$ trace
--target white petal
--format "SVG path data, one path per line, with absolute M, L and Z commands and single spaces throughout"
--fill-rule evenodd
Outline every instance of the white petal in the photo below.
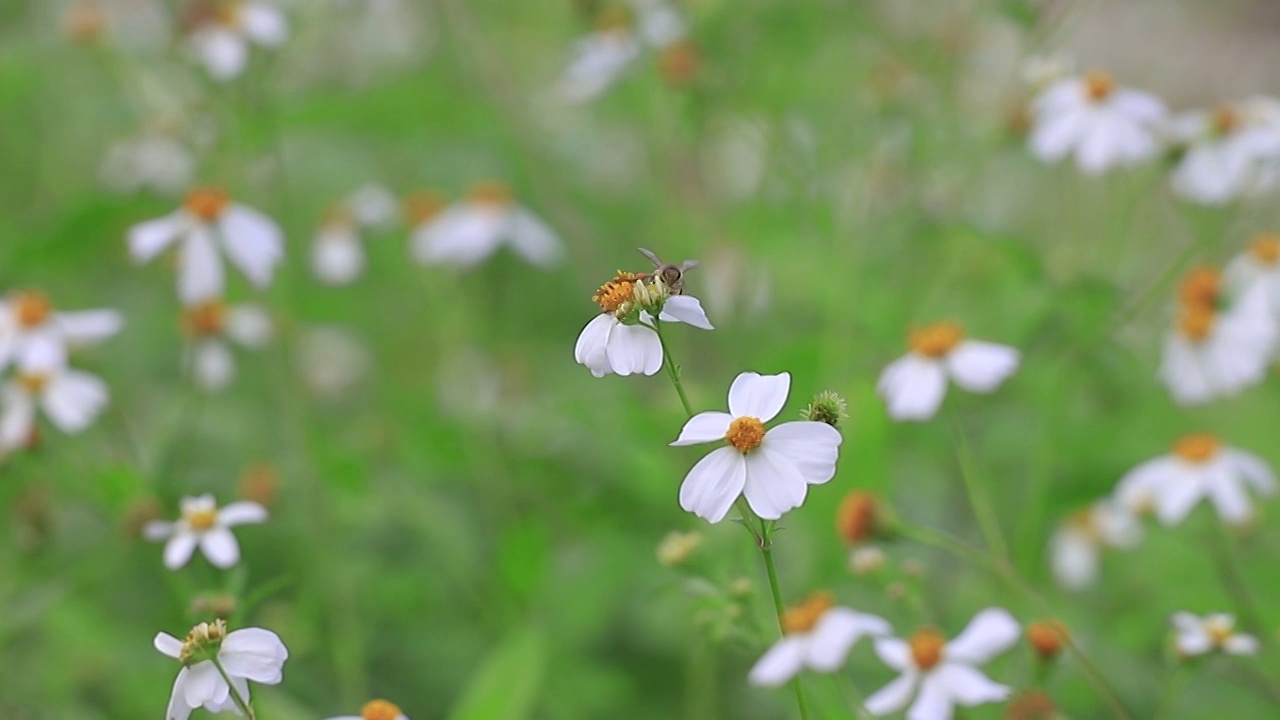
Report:
M 1099 549 L 1089 537 L 1068 526 L 1056 532 L 1051 542 L 1051 563 L 1055 578 L 1062 587 L 1069 590 L 1078 591 L 1093 584 L 1098 573 Z
M 714 329 L 698 299 L 689 295 L 677 295 L 669 298 L 664 304 L 662 312 L 658 318 L 665 322 L 682 322 L 701 329 L 708 330 Z
M 237 76 L 244 70 L 248 60 L 248 48 L 245 39 L 231 31 L 215 28 L 198 31 L 191 39 L 192 45 L 212 78 L 221 81 L 229 80 Z
M 696 415 L 688 420 L 682 428 L 678 437 L 670 446 L 683 446 L 723 440 L 734 417 L 728 413 L 708 411 Z
M 1164 344 L 1158 376 L 1170 391 L 1177 403 L 1184 405 L 1202 403 L 1212 399 L 1217 392 L 1214 381 L 1195 347 L 1178 333 L 1174 332 L 1167 335 Z
M 1079 140 L 1081 132 L 1085 129 L 1086 117 L 1084 110 L 1073 108 L 1063 112 L 1044 117 L 1037 122 L 1028 139 L 1028 146 L 1032 154 L 1039 159 L 1046 162 L 1057 162 L 1066 156 Z
M 161 632 L 156 635 L 153 640 L 153 645 L 157 651 L 171 658 L 178 659 L 180 656 L 183 644 L 181 640 L 171 635 Z
M 152 542 L 157 542 L 168 539 L 175 532 L 175 524 L 167 521 L 154 520 L 146 523 L 142 530 L 142 534 L 145 539 Z
M 178 212 L 160 218 L 140 223 L 131 227 L 126 235 L 130 254 L 135 263 L 146 263 L 172 244 L 187 226 L 188 221 L 184 213 Z
M 790 680 L 802 670 L 806 638 L 801 636 L 785 636 L 777 641 L 757 662 L 749 672 L 748 680 L 753 685 L 768 687 L 778 687 Z
M 864 703 L 865 709 L 873 715 L 881 716 L 896 712 L 906 706 L 911 699 L 916 690 L 919 677 L 916 671 L 912 669 L 904 672 L 897 678 L 868 697 Z
M 59 334 L 52 328 L 45 328 L 26 333 L 21 337 L 16 353 L 15 363 L 19 369 L 25 372 L 52 375 L 59 373 L 67 366 L 67 345 Z
M 1187 472 L 1179 472 L 1166 479 L 1155 496 L 1156 505 L 1155 509 L 1157 518 L 1166 526 L 1176 525 L 1184 519 L 1205 494 L 1205 487 L 1198 474 Z
M 225 291 L 225 277 L 221 258 L 218 253 L 213 233 L 207 226 L 201 225 L 192 228 L 180 246 L 178 261 L 178 293 L 181 301 L 185 306 L 222 298 Z
M 357 279 L 365 268 L 365 253 L 357 235 L 353 232 L 345 229 L 338 231 L 322 231 L 313 243 L 310 256 L 312 272 L 319 281 L 330 285 L 346 285 Z
M 1179 653 L 1188 656 L 1200 655 L 1210 651 L 1213 647 L 1213 641 L 1200 625 L 1193 628 L 1185 628 L 1179 631 L 1175 639 L 1175 645 Z
M 117 334 L 123 325 L 123 316 L 115 310 L 103 309 L 85 311 L 57 313 L 54 320 L 59 333 L 68 344 L 79 345 L 95 343 Z
M 1232 448 L 1227 448 L 1222 453 L 1248 483 L 1258 492 L 1263 495 L 1273 495 L 1276 491 L 1277 481 L 1274 473 L 1266 462 L 1259 457 L 1247 452 Z
M 491 255 L 501 243 L 505 215 L 500 212 L 477 210 L 465 205 L 448 208 L 426 225 L 413 233 L 411 248 L 414 259 L 421 263 L 429 265 L 445 264 L 466 267 L 474 266 Z
M 880 636 L 887 635 L 891 630 L 889 623 L 881 618 L 837 606 L 824 613 L 813 628 L 808 645 L 807 665 L 818 672 L 833 672 L 843 665 L 850 650 L 859 639 L 869 635 Z
M 98 415 L 108 402 L 109 392 L 105 382 L 92 374 L 75 370 L 66 370 L 51 378 L 41 398 L 42 408 L 51 421 L 65 432 L 74 434 L 84 430 Z
M 951 376 L 959 387 L 972 392 L 986 393 L 994 390 L 1015 371 L 1019 363 L 1019 352 L 1014 348 L 998 344 L 971 340 L 964 340 L 946 358 L 946 364 Z
M 1225 640 L 1222 647 L 1223 651 L 1230 654 L 1241 655 L 1253 655 L 1257 653 L 1260 648 L 1260 642 L 1256 637 L 1246 634 L 1234 634 Z
M 1000 608 L 988 608 L 977 613 L 965 629 L 954 639 L 946 645 L 945 659 L 974 664 L 983 664 L 1006 650 L 1017 642 L 1020 634 L 1020 625 L 1007 610 Z
M 183 667 L 175 679 L 165 717 L 166 720 L 188 720 L 193 708 L 186 703 L 185 688 L 190 673 L 187 667 Z
M 609 363 L 615 373 L 625 376 L 635 373 L 653 375 L 661 369 L 663 361 L 661 341 L 654 331 L 642 325 L 631 325 L 619 324 L 612 327 L 607 341 L 606 352 Z
M 884 637 L 875 639 L 874 649 L 879 659 L 892 669 L 903 672 L 914 666 L 912 655 L 909 644 L 903 640 L 891 637 Z
M 932 672 L 923 676 L 917 697 L 908 710 L 905 716 L 905 720 L 950 720 L 953 716 L 953 707 L 954 703 L 949 691 L 949 687 Z
M 744 372 L 737 376 L 729 389 L 728 402 L 729 412 L 735 417 L 749 416 L 767 422 L 776 417 L 785 403 L 789 393 L 790 375 L 786 372 L 775 375 L 761 375 L 755 372 Z
M 194 708 L 205 704 L 217 694 L 220 686 L 225 685 L 225 681 L 221 677 L 213 663 L 206 660 L 195 664 L 187 668 L 188 674 L 183 690 L 186 704 Z
M 231 204 L 218 220 L 218 227 L 223 245 L 230 259 L 256 287 L 264 288 L 270 284 L 276 266 L 283 258 L 283 234 L 279 226 L 265 215 L 251 208 L 238 204 Z
M 1245 491 L 1242 480 L 1232 475 L 1226 467 L 1212 469 L 1211 475 L 1207 475 L 1204 483 L 1205 493 L 1222 520 L 1228 524 L 1238 525 L 1247 522 L 1252 516 L 1252 507 L 1248 496 Z
M 229 674 L 263 684 L 276 684 L 281 681 L 283 664 L 288 657 L 288 650 L 276 633 L 260 628 L 245 628 L 228 634 L 222 645 L 218 656 Z
M 1013 693 L 1011 688 L 993 681 L 980 671 L 964 664 L 945 662 L 940 666 L 935 668 L 930 674 L 930 680 L 945 686 L 948 695 L 958 704 L 965 706 L 972 706 L 985 703 L 1004 701 Z
M 682 508 L 713 523 L 720 522 L 737 499 L 741 495 L 746 482 L 746 464 L 741 453 L 732 447 L 723 447 L 713 451 L 699 461 L 686 475 L 679 492 L 679 501 Z
M 13 382 L 5 386 L 3 393 L 3 411 L 0 415 L 0 449 L 11 450 L 25 447 L 30 439 L 35 423 L 36 404 L 34 398 L 19 388 Z
M 1115 500 L 1125 509 L 1132 513 L 1139 513 L 1153 503 L 1164 486 L 1177 474 L 1177 461 L 1167 456 L 1163 456 L 1142 463 L 1129 471 L 1120 479 L 1114 493 Z
M 574 103 L 587 101 L 597 96 L 606 89 L 617 79 L 639 52 L 639 46 L 628 34 L 610 33 L 593 33 L 578 40 L 572 50 L 573 55 L 557 82 L 557 94 L 565 101 Z
M 913 354 L 906 356 L 889 365 L 882 373 L 877 384 L 877 391 L 886 402 L 889 416 L 895 420 L 926 420 L 935 415 L 946 394 L 946 374 L 941 363 Z
M 247 304 L 233 307 L 227 312 L 225 330 L 226 335 L 233 340 L 248 348 L 260 348 L 266 345 L 272 338 L 274 332 L 271 318 L 268 312 L 259 306 Z
M 759 449 L 785 458 L 800 471 L 809 484 L 824 484 L 834 476 L 839 450 L 843 437 L 839 431 L 825 423 L 813 421 L 795 421 L 782 424 L 768 430 Z
M 550 267 L 561 261 L 563 254 L 562 243 L 553 231 L 532 213 L 522 207 L 515 207 L 508 212 L 506 232 L 510 246 L 518 255 L 531 264 L 541 267 Z
M 583 329 L 576 342 L 574 352 L 575 361 L 589 368 L 596 377 L 601 377 L 612 372 L 612 368 L 609 364 L 607 353 L 608 338 L 613 326 L 617 324 L 616 318 L 609 314 L 601 314 L 594 317 Z
M 1143 527 L 1136 517 L 1123 507 L 1109 501 L 1103 501 L 1095 504 L 1091 511 L 1094 523 L 1102 537 L 1102 542 L 1112 547 L 1125 549 L 1135 547 L 1143 538 Z
M 218 527 L 214 527 L 201 534 L 199 541 L 200 549 L 207 559 L 216 567 L 224 569 L 234 566 L 240 560 L 240 551 L 238 543 L 229 529 Z
M 745 457 L 746 481 L 742 492 L 753 511 L 763 519 L 776 520 L 788 511 L 802 505 L 807 493 L 808 483 L 796 466 L 783 456 L 769 453 L 764 446 L 760 446 Z
M 169 540 L 165 547 L 163 560 L 166 567 L 171 570 L 176 570 L 184 566 L 189 560 L 199 540 L 194 533 L 184 531 L 176 533 Z
M 218 511 L 217 518 L 220 525 L 227 527 L 243 524 L 263 523 L 268 517 L 268 512 L 263 506 L 255 502 L 247 501 L 240 501 L 229 504 Z
M 269 47 L 275 47 L 284 43 L 288 36 L 288 28 L 284 15 L 277 9 L 267 4 L 253 3 L 247 3 L 239 7 L 239 19 L 246 35 L 260 44 Z
M 230 349 L 221 340 L 212 339 L 199 342 L 193 349 L 193 373 L 195 381 L 200 388 L 207 391 L 218 391 L 228 386 L 235 376 L 235 361 Z

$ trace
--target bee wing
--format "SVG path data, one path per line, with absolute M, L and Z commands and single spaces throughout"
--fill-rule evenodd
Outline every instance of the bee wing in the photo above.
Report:
M 700 264 L 698 260 L 685 260 L 678 266 L 682 273 L 696 267 Z
M 658 257 L 658 256 L 651 251 L 644 248 L 637 248 L 641 254 L 642 254 L 652 262 L 655 267 L 660 267 L 664 264 Z

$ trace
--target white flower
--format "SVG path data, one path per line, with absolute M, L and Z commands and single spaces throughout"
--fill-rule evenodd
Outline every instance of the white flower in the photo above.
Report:
M 712 451 L 690 469 L 679 490 L 680 507 L 713 523 L 720 522 L 739 496 L 743 496 L 753 511 L 763 519 L 776 520 L 789 510 L 800 506 L 806 498 L 808 485 L 825 483 L 833 477 L 842 436 L 836 429 L 822 422 L 798 421 L 783 423 L 767 430 L 764 424 L 778 415 L 787 399 L 790 383 L 790 374 L 764 375 L 746 371 L 737 376 L 729 389 L 728 402 L 729 412 L 702 412 L 687 421 L 672 447 L 723 441 L 728 445 Z
M 972 392 L 989 393 L 998 388 L 1018 367 L 1021 356 L 1016 349 L 1003 345 L 966 339 L 960 326 L 950 323 L 938 323 L 912 331 L 907 342 L 911 352 L 884 368 L 877 383 L 877 391 L 886 402 L 890 417 L 895 420 L 927 420 L 936 413 L 945 397 L 948 377 L 961 387 Z
M 34 438 L 38 409 L 57 427 L 67 434 L 76 434 L 87 428 L 106 406 L 110 393 L 105 383 L 95 375 L 67 367 L 65 356 L 55 344 L 32 345 L 33 351 L 24 353 L 18 364 L 16 374 L 0 386 L 0 450 L 12 450 L 26 446 Z
M 1251 242 L 1248 251 L 1238 255 L 1227 264 L 1223 277 L 1238 297 L 1242 296 L 1258 287 L 1266 298 L 1268 308 L 1273 318 L 1280 319 L 1280 235 L 1265 233 L 1257 235 Z
M 363 706 L 360 715 L 338 716 L 329 718 L 326 720 L 409 720 L 397 706 L 385 700 L 372 700 Z
M 182 321 L 183 329 L 192 342 L 191 351 L 192 372 L 197 383 L 203 390 L 216 391 L 226 388 L 236 376 L 235 362 L 228 341 L 250 349 L 262 348 L 271 340 L 273 333 L 272 321 L 266 310 L 254 305 L 228 306 L 217 300 L 190 305 L 183 310 Z
M 513 200 L 508 189 L 499 183 L 488 182 L 476 185 L 466 200 L 450 206 L 426 223 L 416 228 L 411 235 L 411 254 L 417 262 L 428 265 L 452 265 L 464 268 L 475 266 L 489 257 L 505 243 L 524 260 L 538 267 L 549 267 L 559 263 L 563 254 L 561 242 L 554 232 L 531 212 Z
M 153 542 L 168 540 L 164 551 L 164 565 L 171 570 L 177 570 L 187 563 L 197 546 L 213 566 L 224 569 L 232 567 L 239 562 L 240 554 L 239 546 L 230 528 L 241 524 L 265 522 L 268 515 L 267 510 L 257 502 L 245 501 L 235 502 L 219 509 L 212 494 L 207 494 L 197 497 L 184 497 L 180 502 L 181 517 L 175 522 L 152 521 L 143 528 L 144 537 Z
M 1223 106 L 1214 111 L 1191 113 L 1180 118 L 1171 125 L 1171 132 L 1175 138 L 1188 143 L 1188 148 L 1171 176 L 1171 186 L 1174 192 L 1186 199 L 1208 205 L 1222 205 L 1265 188 L 1265 164 L 1280 157 L 1280 104 L 1269 98 L 1256 97 L 1237 104 Z
M 0 301 L 0 371 L 16 359 L 20 364 L 64 363 L 67 350 L 100 342 L 118 333 L 123 325 L 123 317 L 115 310 L 104 309 L 68 312 L 56 311 L 46 296 L 38 292 L 13 292 Z M 29 356 L 42 359 L 25 360 Z
M 889 623 L 880 617 L 857 612 L 848 608 L 834 606 L 834 598 L 828 593 L 816 593 L 804 602 L 787 610 L 782 619 L 785 634 L 760 658 L 750 671 L 748 680 L 751 684 L 768 687 L 776 687 L 786 683 L 805 668 L 824 673 L 835 672 L 843 665 L 853 645 L 863 636 L 883 636 L 892 632 Z
M 282 230 L 274 221 L 258 211 L 232 201 L 226 193 L 216 188 L 202 187 L 189 192 L 182 208 L 166 216 L 134 225 L 128 232 L 129 250 L 135 262 L 142 263 L 150 260 L 167 248 L 178 242 L 178 294 L 183 304 L 193 304 L 221 298 L 225 290 L 225 280 L 220 251 L 256 286 L 264 289 L 271 281 L 275 268 L 283 258 L 284 247 Z
M 1161 149 L 1158 133 L 1168 113 L 1162 102 L 1148 93 L 1117 86 L 1109 75 L 1098 72 L 1090 72 L 1080 77 L 1061 80 L 1051 85 L 1033 101 L 1031 108 L 1032 127 L 1029 137 L 1029 148 L 1033 155 L 1046 162 L 1058 162 L 1074 152 L 1077 165 L 1082 172 L 1096 174 L 1118 167 L 1132 166 L 1155 156 Z
M 203 64 L 211 77 L 220 81 L 233 79 L 242 73 L 248 62 L 250 42 L 269 48 L 280 47 L 288 38 L 288 27 L 284 14 L 268 3 L 228 0 L 209 7 L 196 30 L 188 38 L 189 47 Z
M 361 227 L 387 227 L 396 217 L 396 199 L 390 192 L 380 186 L 368 185 L 356 191 L 332 208 L 326 215 L 312 245 L 311 266 L 314 275 L 322 282 L 332 285 L 343 285 L 352 282 L 363 272 L 366 262 L 365 253 L 359 234 Z
M 1177 612 L 1170 618 L 1176 631 L 1175 645 L 1178 652 L 1185 657 L 1201 655 L 1215 650 L 1234 655 L 1254 655 L 1259 651 L 1260 642 L 1255 636 L 1235 631 L 1235 619 L 1233 615 L 1222 613 L 1215 613 L 1207 615 L 1202 618 L 1188 612 Z
M 1166 335 L 1158 376 L 1179 404 L 1188 405 L 1204 403 L 1218 398 L 1236 394 L 1244 388 L 1262 381 L 1276 342 L 1276 326 L 1268 306 L 1268 295 L 1265 287 L 1254 285 L 1243 292 L 1229 309 L 1218 309 L 1222 301 L 1216 297 L 1216 290 L 1209 291 L 1215 296 L 1204 301 L 1185 297 L 1175 326 Z M 1192 276 L 1184 286 L 1184 292 L 1198 277 L 1213 278 L 1210 282 L 1216 287 L 1216 272 L 1204 268 Z
M 132 193 L 145 189 L 166 195 L 175 195 L 190 185 L 194 177 L 197 163 L 195 155 L 172 133 L 151 129 L 115 142 L 107 150 L 99 170 L 99 179 L 109 190 L 122 193 Z
M 663 365 L 663 352 L 661 342 L 652 327 L 653 317 L 641 307 L 660 308 L 658 319 L 664 322 L 682 322 L 701 329 L 714 330 L 698 299 L 690 295 L 670 295 L 667 288 L 650 277 L 623 272 L 598 288 L 592 298 L 602 311 L 585 326 L 576 341 L 574 355 L 576 362 L 585 366 L 598 378 L 613 373 L 625 376 L 635 373 L 654 375 Z
M 1130 511 L 1109 500 L 1099 501 L 1076 513 L 1060 524 L 1050 542 L 1051 564 L 1055 578 L 1062 587 L 1071 590 L 1080 590 L 1090 585 L 1097 579 L 1100 551 L 1105 547 L 1130 548 L 1142 540 L 1142 527 Z
M 153 640 L 154 647 L 164 655 L 181 661 L 184 666 L 175 680 L 164 720 L 188 720 L 193 710 L 202 707 L 211 713 L 230 712 L 238 713 L 232 694 L 232 688 L 209 656 L 216 658 L 242 700 L 250 702 L 249 681 L 272 685 L 282 681 L 283 666 L 290 654 L 277 634 L 261 628 L 245 628 L 227 633 L 225 623 L 219 620 L 212 624 L 202 623 L 194 628 L 183 641 L 166 633 L 158 633 Z
M 1005 700 L 1013 693 L 1010 687 L 994 682 L 974 666 L 987 662 L 1016 643 L 1019 636 L 1019 625 L 1007 611 L 997 608 L 989 608 L 978 613 L 961 634 L 948 643 L 937 631 L 927 629 L 919 631 L 908 641 L 895 638 L 880 638 L 875 641 L 876 654 L 890 667 L 902 673 L 899 677 L 866 699 L 865 708 L 874 715 L 880 716 L 895 712 L 911 703 L 906 714 L 906 720 L 950 720 L 955 705 L 966 707 Z
M 306 330 L 301 336 L 295 357 L 295 364 L 308 388 L 317 395 L 330 400 L 340 399 L 366 378 L 373 363 L 368 349 L 359 337 L 339 327 L 317 327 Z
M 640 53 L 641 47 L 626 26 L 601 28 L 575 41 L 571 53 L 571 58 L 556 83 L 556 95 L 568 103 L 580 103 L 588 101 L 600 95 L 618 79 Z
M 1138 513 L 1153 507 L 1157 517 L 1164 525 L 1173 525 L 1181 522 L 1198 502 L 1207 498 L 1225 523 L 1236 525 L 1248 522 L 1254 515 L 1247 490 L 1250 486 L 1258 494 L 1269 496 L 1276 492 L 1276 478 L 1270 467 L 1258 456 L 1222 444 L 1218 438 L 1207 434 L 1193 434 L 1181 438 L 1174 444 L 1172 453 L 1149 460 L 1132 469 L 1120 479 L 1115 492 L 1116 500 L 1132 512 Z

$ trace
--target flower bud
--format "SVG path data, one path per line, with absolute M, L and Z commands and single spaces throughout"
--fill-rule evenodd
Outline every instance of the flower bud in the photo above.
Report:
M 885 566 L 885 557 L 883 552 L 879 547 L 869 546 L 856 549 L 850 553 L 849 566 L 852 572 L 857 575 L 867 575 L 877 572 Z
M 1027 628 L 1026 635 L 1028 641 L 1040 659 L 1047 662 L 1055 658 L 1062 650 L 1069 636 L 1066 626 L 1057 619 L 1030 623 Z
M 272 464 L 265 462 L 254 462 L 247 466 L 242 473 L 239 485 L 239 494 L 243 498 L 257 503 L 265 508 L 271 508 L 278 493 L 279 487 L 279 476 Z
M 671 531 L 662 539 L 657 548 L 657 559 L 664 566 L 673 567 L 684 563 L 688 558 L 702 543 L 702 535 L 696 531 L 685 532 Z
M 209 593 L 196 596 L 191 602 L 191 610 L 193 614 L 206 616 L 211 615 L 221 617 L 229 616 L 234 614 L 238 605 L 236 597 L 229 593 Z
M 837 510 L 836 527 L 839 538 L 848 545 L 858 545 L 874 538 L 879 530 L 882 520 L 878 502 L 874 495 L 866 491 L 856 490 L 846 494 Z
M 1038 690 L 1031 690 L 1013 699 L 1007 707 L 1005 714 L 1006 720 L 1058 720 L 1063 717 L 1059 712 L 1054 702 L 1045 692 Z
M 829 390 L 822 392 L 815 396 L 814 400 L 801 411 L 800 416 L 804 420 L 823 422 L 838 429 L 841 423 L 849 417 L 846 400 L 836 392 Z

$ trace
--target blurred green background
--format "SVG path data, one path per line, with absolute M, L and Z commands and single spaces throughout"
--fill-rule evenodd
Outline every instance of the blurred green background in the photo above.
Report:
M 81 437 L 45 430 L 43 444 L 0 467 L 0 719 L 160 718 L 178 666 L 150 647 L 156 631 L 180 635 L 209 613 L 192 611 L 196 594 L 229 591 L 240 599 L 231 623 L 275 629 L 291 650 L 282 685 L 254 689 L 264 719 L 299 720 L 354 713 L 373 696 L 396 701 L 411 719 L 779 718 L 795 713 L 789 692 L 748 688 L 745 672 L 774 637 L 768 589 L 749 535 L 731 523 L 713 527 L 679 510 L 676 488 L 702 450 L 667 448 L 685 418 L 665 376 L 595 379 L 571 357 L 575 336 L 595 312 L 590 293 L 617 268 L 645 270 L 637 245 L 671 259 L 700 258 L 685 287 L 705 301 L 716 332 L 671 331 L 695 409 L 720 409 L 730 380 L 742 370 L 792 373 L 791 415 L 823 388 L 843 392 L 852 406 L 837 476 L 784 519 L 776 553 L 788 602 L 827 587 L 844 604 L 888 617 L 903 635 L 928 622 L 953 635 L 983 606 L 1005 605 L 1024 622 L 1043 616 L 987 571 L 906 541 L 884 546 L 890 563 L 878 577 L 853 577 L 832 525 L 838 500 L 854 487 L 880 492 L 905 519 L 981 542 L 961 485 L 956 436 L 963 435 L 1012 545 L 1016 569 L 1047 601 L 1139 718 L 1151 717 L 1168 683 L 1167 622 L 1173 610 L 1233 610 L 1206 539 L 1214 533 L 1207 509 L 1176 530 L 1153 529 L 1139 549 L 1108 556 L 1099 586 L 1074 596 L 1053 589 L 1044 547 L 1058 520 L 1109 491 L 1123 472 L 1198 429 L 1279 462 L 1280 382 L 1196 410 L 1177 408 L 1154 377 L 1176 271 L 1196 261 L 1223 262 L 1256 231 L 1280 227 L 1273 201 L 1208 211 L 1175 202 L 1165 190 L 1167 163 L 1095 179 L 1034 162 L 1009 124 L 1024 98 L 1018 69 L 1030 54 L 1060 50 L 1165 97 L 1176 110 L 1276 89 L 1275 15 L 1267 3 L 694 0 L 677 4 L 700 51 L 701 72 L 685 87 L 664 82 L 652 53 L 593 104 L 565 108 L 549 96 L 573 38 L 590 30 L 601 1 L 404 1 L 397 41 L 355 35 L 352 6 L 316 1 L 287 3 L 294 35 L 280 52 L 255 51 L 251 70 L 231 84 L 212 84 L 174 48 L 135 53 L 71 41 L 59 31 L 62 3 L 10 0 L 0 3 L 0 289 L 40 288 L 62 308 L 116 307 L 128 317 L 124 333 L 76 360 L 111 384 L 111 408 Z M 236 275 L 231 295 L 268 304 L 280 331 L 266 352 L 239 352 L 240 378 L 225 394 L 203 395 L 182 376 L 178 307 L 164 262 L 134 268 L 125 251 L 126 228 L 175 208 L 177 199 L 104 192 L 96 177 L 104 148 L 183 92 L 216 132 L 199 175 L 283 223 L 290 257 L 271 290 L 256 296 Z M 469 274 L 417 267 L 407 260 L 404 230 L 370 238 L 368 274 L 352 287 L 326 288 L 310 280 L 304 258 L 324 208 L 371 180 L 401 193 L 428 186 L 455 196 L 485 178 L 499 178 L 564 237 L 570 260 L 554 272 L 533 271 L 505 252 Z M 942 414 L 927 424 L 893 425 L 872 390 L 881 367 L 902 353 L 908 328 L 937 319 L 960 320 L 974 336 L 1022 348 L 1025 367 L 993 397 L 952 391 Z M 237 529 L 245 560 L 225 574 L 198 557 L 176 574 L 163 569 L 160 549 L 128 531 L 149 505 L 172 518 L 182 495 L 211 492 L 230 503 L 255 463 L 268 463 L 280 480 L 268 524 Z M 1268 630 L 1258 659 L 1196 668 L 1170 717 L 1266 717 L 1275 703 L 1257 687 L 1275 679 L 1279 535 L 1265 506 L 1239 553 Z M 863 645 L 840 675 L 805 679 L 818 718 L 852 717 L 855 701 L 892 678 Z M 1069 658 L 1043 684 L 1070 718 L 1105 717 L 1105 707 Z M 702 531 L 705 541 L 682 568 L 660 566 L 654 548 L 671 529 Z M 992 677 L 1024 690 L 1038 682 L 1023 644 L 988 667 Z M 339 391 L 317 389 L 316 367 L 347 366 L 316 330 L 352 354 L 354 380 Z M 1003 707 L 985 706 L 965 718 L 1001 718 Z

